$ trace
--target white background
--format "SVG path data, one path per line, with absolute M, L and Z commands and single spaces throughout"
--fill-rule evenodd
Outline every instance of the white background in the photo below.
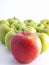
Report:
M 40 20 L 42 20 L 42 19 L 49 19 L 49 0 L 0 0 L 0 19 L 5 19 L 16 16 L 17 18 L 19 18 L 20 20 L 24 21 L 25 19 L 32 19 L 36 21 L 39 22 Z M 22 64 L 18 63 L 14 58 L 11 53 L 10 51 L 7 50 L 6 46 L 4 46 L 3 44 L 0 43 L 0 65 L 22 65 Z M 46 51 L 46 52 L 40 55 L 37 59 L 29 64 L 26 65 L 49 65 L 48 59 L 49 60 L 49 50 Z M 24 65 L 24 64 L 23 65 Z
M 21 18 L 19 19 L 23 20 L 27 18 L 30 18 L 34 20 L 39 21 L 42 19 L 49 18 L 49 0 L 0 0 L 0 19 L 1 19 L 5 18 L 3 19 L 15 16 L 18 18 Z

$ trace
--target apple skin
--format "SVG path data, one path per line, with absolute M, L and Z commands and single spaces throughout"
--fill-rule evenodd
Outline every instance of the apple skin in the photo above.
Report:
M 36 29 L 34 27 L 30 26 L 25 26 L 22 30 L 22 31 L 31 32 L 33 33 L 34 31 L 36 34 Z
M 40 33 L 38 34 L 39 36 L 42 44 L 42 48 L 41 53 L 45 52 L 49 47 L 49 36 L 45 33 Z
M 40 31 L 43 27 L 44 29 L 44 25 L 40 23 L 38 23 L 35 28 L 36 28 L 37 32 L 41 32 Z
M 11 51 L 16 60 L 17 60 L 21 63 L 29 63 L 37 58 L 40 53 L 42 48 L 40 39 L 39 38 L 35 33 L 25 32 L 19 32 L 19 33 L 15 35 L 12 37 L 10 42 L 11 44 L 10 49 L 11 47 Z
M 49 26 L 45 26 L 45 27 L 40 29 L 40 33 L 41 32 L 45 33 L 49 35 Z
M 17 33 L 21 31 L 22 31 L 23 28 L 25 28 L 25 23 L 19 22 L 15 22 L 17 23 L 14 23 L 10 26 L 13 26 L 15 28 L 16 32 Z
M 49 26 L 49 20 L 48 19 L 44 19 L 39 22 L 45 26 Z
M 10 51 L 10 42 L 11 38 L 17 33 L 13 30 L 11 31 L 10 31 L 6 34 L 5 39 L 5 44 Z
M 20 22 L 20 20 L 16 18 L 10 18 L 6 21 L 8 21 L 10 25 L 14 23 Z
M 0 25 L 0 41 L 3 43 L 5 43 L 5 35 L 11 30 L 13 30 L 13 28 L 6 25 L 2 25 L 1 27 Z
M 23 22 L 27 25 L 25 26 L 33 26 L 34 27 L 38 24 L 36 22 L 31 19 L 28 19 Z
M 0 20 L 0 26 L 5 24 L 9 26 L 10 25 L 7 20 Z
M 44 28 L 44 32 L 49 35 L 49 26 L 47 26 Z

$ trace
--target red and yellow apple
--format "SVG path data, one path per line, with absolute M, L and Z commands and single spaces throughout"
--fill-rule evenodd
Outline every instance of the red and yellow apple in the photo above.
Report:
M 39 38 L 36 33 L 24 32 L 20 32 L 18 33 L 12 37 L 10 41 L 10 45 L 11 51 L 16 60 L 17 60 L 22 63 L 28 63 L 36 59 L 40 53 L 42 48 L 40 39 Z

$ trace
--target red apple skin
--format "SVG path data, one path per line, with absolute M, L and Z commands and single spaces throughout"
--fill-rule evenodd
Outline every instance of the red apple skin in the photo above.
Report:
M 11 51 L 16 60 L 17 60 L 22 63 L 28 63 L 36 59 L 40 53 L 41 51 L 41 42 L 39 38 L 35 33 L 21 32 L 19 33 L 14 36 L 13 37 L 11 40 Z

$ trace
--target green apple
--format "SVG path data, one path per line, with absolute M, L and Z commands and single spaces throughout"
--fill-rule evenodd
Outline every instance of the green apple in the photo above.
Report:
M 35 32 L 36 34 L 36 29 L 34 27 L 30 26 L 26 26 L 26 27 L 22 29 L 22 31 L 27 32 Z
M 9 26 L 10 25 L 7 20 L 0 20 L 0 26 L 5 24 Z
M 25 26 L 34 26 L 34 27 L 38 24 L 36 22 L 30 19 L 28 19 L 23 22 L 27 25 Z
M 20 20 L 16 18 L 10 18 L 6 21 L 8 21 L 10 25 L 17 22 L 20 22 Z
M 10 42 L 11 38 L 17 33 L 13 30 L 11 31 L 10 31 L 6 34 L 5 39 L 5 44 L 9 50 L 10 48 Z
M 38 34 L 41 41 L 42 46 L 42 50 L 41 53 L 45 52 L 49 47 L 49 36 L 45 33 L 40 33 Z
M 48 26 L 44 28 L 44 32 L 48 34 L 49 36 L 49 26 Z
M 13 19 L 14 19 L 20 22 L 20 20 L 14 16 Z
M 49 26 L 46 26 L 39 31 L 42 32 L 43 32 L 49 35 Z
M 40 23 L 38 23 L 35 28 L 36 28 L 37 32 L 40 32 L 40 29 L 44 28 L 44 25 Z
M 16 30 L 16 32 L 18 32 L 22 31 L 23 28 L 25 28 L 25 23 L 19 22 L 18 23 L 14 23 L 10 26 L 14 26 Z
M 49 26 L 49 20 L 47 19 L 45 19 L 39 22 L 41 23 L 45 26 Z
M 5 35 L 11 30 L 13 30 L 13 28 L 6 25 L 2 25 L 1 27 L 0 25 L 0 41 L 3 43 L 5 43 Z

